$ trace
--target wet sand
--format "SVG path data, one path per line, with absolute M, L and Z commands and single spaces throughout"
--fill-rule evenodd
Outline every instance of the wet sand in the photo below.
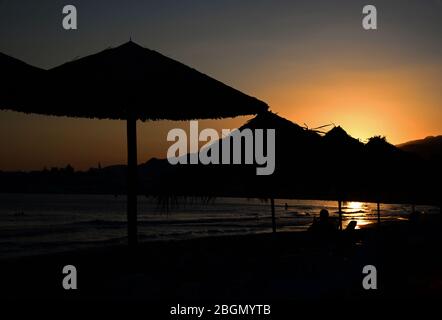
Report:
M 399 222 L 384 224 L 379 229 L 375 224 L 356 231 L 351 235 L 342 235 L 328 239 L 319 239 L 307 232 L 265 234 L 203 238 L 180 241 L 160 241 L 141 244 L 135 251 L 123 246 L 118 246 L 7 260 L 0 260 L 1 299 L 20 301 L 29 299 L 69 301 L 88 300 L 157 301 L 198 303 L 232 301 L 236 302 L 253 301 L 271 302 L 278 301 L 358 300 L 363 299 L 441 299 L 442 293 L 441 216 L 430 216 L 417 223 Z M 64 290 L 62 286 L 62 267 L 69 264 L 76 266 L 78 274 L 78 290 Z M 375 265 L 378 273 L 378 290 L 363 290 L 362 285 L 362 270 L 365 265 Z

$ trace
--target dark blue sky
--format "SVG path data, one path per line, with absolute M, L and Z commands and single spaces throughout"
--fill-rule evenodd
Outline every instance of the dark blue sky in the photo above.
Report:
M 0 5 L 0 50 L 42 67 L 49 68 L 70 59 L 123 43 L 132 36 L 134 40 L 146 46 L 179 58 L 189 60 L 188 63 L 213 64 L 213 70 L 222 69 L 223 60 L 234 59 L 246 64 L 263 58 L 283 55 L 283 51 L 301 50 L 300 56 L 309 48 L 324 48 L 323 44 L 332 46 L 330 54 L 340 45 L 345 45 L 347 50 L 357 52 L 381 45 L 390 45 L 390 50 L 402 53 L 398 58 L 406 60 L 419 58 L 438 59 L 442 52 L 441 36 L 441 0 L 423 0 L 405 1 L 393 0 L 372 2 L 355 0 L 339 1 L 298 1 L 292 0 L 252 1 L 208 0 L 118 1 L 113 0 L 101 1 L 39 1 L 1 0 Z M 379 29 L 375 34 L 364 31 L 360 26 L 362 6 L 369 3 L 376 5 L 379 13 Z M 78 31 L 66 31 L 61 28 L 62 9 L 67 3 L 77 6 L 79 27 Z

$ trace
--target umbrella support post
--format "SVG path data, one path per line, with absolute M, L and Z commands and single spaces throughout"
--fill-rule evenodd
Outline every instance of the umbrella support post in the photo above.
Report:
M 275 233 L 276 233 L 276 228 L 275 211 L 274 198 L 271 198 L 271 205 L 272 221 L 272 232 Z
M 381 221 L 381 217 L 380 208 L 380 204 L 378 201 L 377 206 L 377 212 L 378 224 L 380 227 Z
M 342 201 L 340 200 L 338 201 L 338 205 L 339 221 L 339 230 L 342 230 Z
M 136 121 L 136 117 L 128 117 L 127 122 L 127 165 L 127 212 L 128 234 L 128 243 L 130 247 L 136 246 L 137 242 L 137 144 Z

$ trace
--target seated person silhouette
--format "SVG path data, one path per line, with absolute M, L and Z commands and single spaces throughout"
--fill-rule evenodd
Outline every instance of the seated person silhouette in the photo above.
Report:
M 319 220 L 315 219 L 309 229 L 309 231 L 322 235 L 330 235 L 336 232 L 337 231 L 337 227 L 334 221 L 330 219 L 328 210 L 324 209 L 323 208 L 320 212 Z
M 355 230 L 357 225 L 357 221 L 351 220 L 353 221 L 350 221 L 345 230 L 349 232 L 351 232 Z

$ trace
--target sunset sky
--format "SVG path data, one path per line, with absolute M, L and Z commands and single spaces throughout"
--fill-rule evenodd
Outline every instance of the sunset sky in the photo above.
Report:
M 442 4 L 440 0 L 390 1 L 295 1 L 258 1 L 174 0 L 150 1 L 17 1 L 0 0 L 0 51 L 39 67 L 48 68 L 128 41 L 130 37 L 140 45 L 156 50 L 268 103 L 272 111 L 299 124 L 314 127 L 330 123 L 342 126 L 353 136 L 363 141 L 372 135 L 385 135 L 390 142 L 395 144 L 442 133 Z M 101 162 L 102 166 L 126 162 L 126 127 L 123 121 L 112 121 L 60 118 L 0 111 L 0 170 L 29 170 L 71 164 L 77 169 L 84 169 Z M 153 156 L 165 157 L 169 143 L 165 140 L 168 130 L 175 127 L 186 127 L 189 123 L 163 121 L 139 123 L 138 128 L 139 161 L 143 162 Z M 366 31 L 361 27 L 362 7 L 366 4 L 375 4 L 378 11 L 378 30 Z M 76 5 L 78 12 L 78 31 L 67 31 L 62 28 L 62 7 L 67 4 Z M 202 125 L 218 128 L 237 128 L 250 117 L 212 121 L 202 121 Z M 66 98 L 71 94 L 66 87 Z

